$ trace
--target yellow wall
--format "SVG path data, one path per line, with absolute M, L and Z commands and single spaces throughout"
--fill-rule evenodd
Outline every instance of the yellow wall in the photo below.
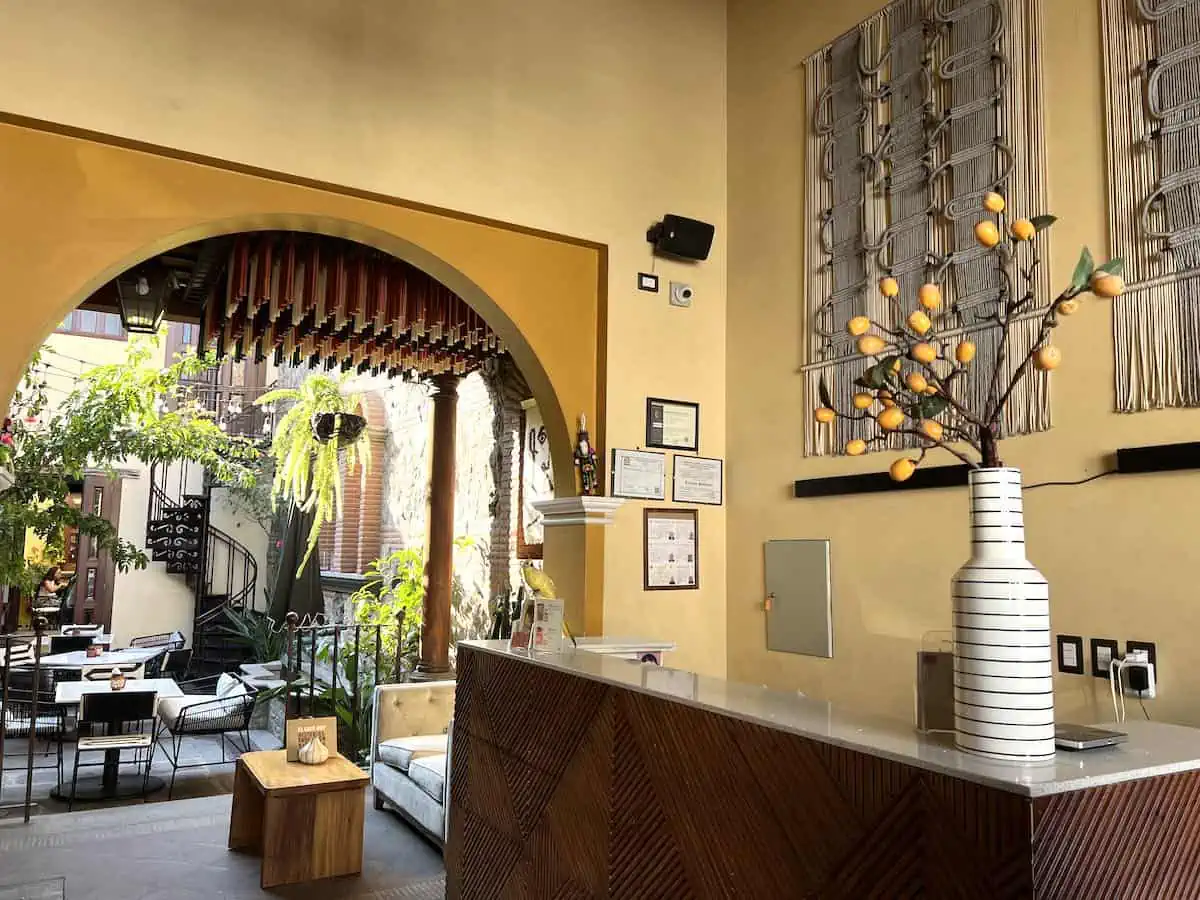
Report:
M 180 0 L 166 5 L 138 0 L 62 0 L 53 4 L 8 4 L 0 34 L 0 110 L 579 237 L 607 247 L 604 271 L 591 275 L 607 291 L 607 374 L 599 385 L 571 383 L 579 372 L 596 371 L 561 323 L 574 312 L 580 328 L 594 328 L 544 263 L 533 262 L 514 235 L 507 260 L 493 245 L 486 260 L 471 259 L 470 244 L 458 243 L 483 289 L 521 307 L 520 292 L 558 293 L 558 313 L 517 321 L 561 396 L 592 399 L 564 401 L 563 422 L 594 406 L 605 407 L 606 447 L 634 447 L 643 441 L 646 394 L 700 401 L 704 455 L 725 456 L 725 4 L 720 0 L 617 0 L 430 3 L 419 0 L 293 0 L 282 18 L 276 5 L 227 0 Z M 211 182 L 176 166 L 147 181 L 143 168 L 86 147 L 57 146 L 46 156 L 0 154 L 6 177 L 0 201 L 20 200 L 45 211 L 31 227 L 7 210 L 0 238 L 0 271 L 30 258 L 56 280 L 55 290 L 10 280 L 2 304 L 6 316 L 33 306 L 22 326 L 45 333 L 61 311 L 50 308 L 99 266 L 107 233 L 117 235 L 108 255 L 120 257 L 132 232 L 168 234 L 192 223 L 213 198 Z M 675 661 L 714 673 L 724 672 L 725 509 L 702 509 L 701 591 L 645 594 L 641 589 L 641 508 L 628 504 L 605 541 L 606 631 L 675 639 L 681 646 Z M 635 291 L 635 274 L 651 265 L 644 230 L 667 211 L 716 223 L 717 239 L 709 262 L 696 266 L 658 264 L 661 280 L 685 279 L 696 288 L 692 310 L 670 309 L 665 298 Z M 257 185 L 238 210 L 272 213 L 318 203 L 310 196 Z M 53 243 L 60 224 L 88 228 L 89 253 Z M 20 174 L 40 171 L 58 174 L 53 207 Z M 354 222 L 367 215 L 358 203 L 342 199 L 317 204 Z M 0 358 L 0 384 L 21 361 Z M 65 263 L 76 283 L 54 275 Z
M 948 579 L 968 555 L 964 490 L 805 500 L 789 498 L 792 479 L 884 470 L 892 456 L 873 455 L 861 460 L 803 458 L 800 359 L 803 89 L 801 59 L 879 8 L 877 0 L 803 4 L 733 0 L 730 5 L 729 292 L 736 300 L 729 306 L 729 673 L 736 679 L 787 687 L 897 715 L 911 715 L 914 656 L 924 632 L 950 628 Z M 1053 625 L 1056 633 L 1158 641 L 1162 698 L 1149 704 L 1156 717 L 1200 724 L 1200 669 L 1193 665 L 1192 643 L 1200 622 L 1200 599 L 1193 584 L 1200 477 L 1189 475 L 1118 476 L 1082 487 L 1041 489 L 1026 494 L 1028 553 L 1051 583 Z M 1053 231 L 1054 281 L 1064 285 L 1081 243 L 1107 251 L 1098 2 L 1047 0 L 1046 65 L 1051 210 L 1061 218 Z M 1026 483 L 1077 479 L 1108 467 L 1106 456 L 1118 447 L 1197 439 L 1200 411 L 1169 411 L 1125 417 L 1113 413 L 1111 316 L 1103 301 L 1090 300 L 1055 336 L 1066 358 L 1053 383 L 1055 428 L 1047 434 L 1005 442 L 1004 460 L 1023 468 Z M 826 661 L 765 652 L 761 611 L 762 542 L 782 538 L 831 538 L 836 658 Z M 1057 679 L 1059 720 L 1112 719 L 1106 681 L 1060 674 Z

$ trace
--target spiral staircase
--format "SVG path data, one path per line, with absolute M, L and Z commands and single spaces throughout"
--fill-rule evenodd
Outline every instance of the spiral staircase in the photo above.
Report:
M 194 605 L 192 673 L 198 676 L 232 670 L 250 658 L 248 648 L 231 639 L 226 629 L 226 610 L 244 608 L 253 604 L 258 581 L 258 564 L 249 549 L 209 522 L 213 484 L 188 463 L 156 464 L 150 470 L 150 498 L 147 521 L 147 547 L 154 561 L 166 563 L 166 573 L 184 577 L 194 593 Z

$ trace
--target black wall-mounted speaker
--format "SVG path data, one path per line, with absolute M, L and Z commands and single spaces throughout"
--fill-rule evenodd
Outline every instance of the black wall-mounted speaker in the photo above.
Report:
M 681 259 L 696 261 L 707 259 L 715 233 L 715 228 L 712 224 L 672 214 L 668 214 L 648 230 L 647 239 L 654 247 L 656 253 Z

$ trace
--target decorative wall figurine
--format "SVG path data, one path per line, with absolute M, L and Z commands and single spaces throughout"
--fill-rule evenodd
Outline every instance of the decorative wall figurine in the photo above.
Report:
M 948 339 L 970 338 L 983 361 L 998 359 L 1000 333 L 994 316 L 1011 290 L 1012 275 L 986 259 L 972 232 L 988 192 L 1001 191 L 1021 208 L 1046 208 L 1040 73 L 1040 0 L 899 0 L 806 60 L 807 97 L 810 125 L 806 156 L 806 239 L 808 359 L 805 369 L 808 408 L 816 408 L 821 378 L 847 392 L 836 399 L 848 405 L 852 394 L 854 339 L 843 330 L 845 321 L 861 315 L 892 329 L 903 327 L 906 311 L 873 288 L 883 278 L 892 278 L 903 295 L 915 297 L 923 284 L 936 284 L 944 301 L 927 313 Z M 1030 379 L 1004 413 L 1002 433 L 1025 433 L 1050 427 L 1049 400 L 1043 379 Z M 811 421 L 806 432 L 806 455 L 840 453 L 849 440 L 867 437 L 859 422 L 847 420 L 821 430 Z M 1035 300 L 1028 319 L 1014 325 L 1013 339 L 1028 346 L 1037 336 L 1036 314 L 1050 302 L 1044 269 L 1035 273 Z M 966 377 L 955 385 L 955 399 L 967 408 L 981 408 L 988 386 Z M 912 446 L 911 436 L 891 435 L 887 447 Z
M 581 413 L 574 457 L 575 464 L 580 474 L 580 485 L 581 493 L 585 496 L 594 496 L 598 493 L 599 481 L 596 454 L 590 442 L 590 438 L 587 428 L 586 416 Z
M 1102 0 L 1102 21 L 1108 136 L 1110 244 L 1125 253 L 1128 293 L 1114 302 L 1116 408 L 1123 413 L 1159 408 L 1200 406 L 1200 71 L 1200 4 L 1185 0 Z

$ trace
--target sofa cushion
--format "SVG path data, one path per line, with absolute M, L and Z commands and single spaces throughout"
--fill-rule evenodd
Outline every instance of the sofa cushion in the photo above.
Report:
M 439 803 L 443 801 L 446 772 L 447 755 L 443 754 L 415 758 L 411 761 L 408 772 L 409 778 L 427 794 Z
M 392 739 L 381 742 L 378 749 L 378 756 L 380 760 L 404 772 L 408 772 L 413 759 L 420 757 L 447 753 L 447 734 L 437 734 L 435 735 L 421 735 Z
M 377 761 L 372 768 L 372 781 L 374 789 L 386 803 L 402 811 L 407 818 L 441 844 L 445 838 L 445 814 L 441 802 L 430 797 L 407 776 L 391 765 Z
M 223 673 L 217 678 L 215 695 L 219 698 L 224 699 L 231 696 L 239 696 L 246 694 L 246 688 L 244 684 L 240 679 L 233 675 L 228 673 Z

